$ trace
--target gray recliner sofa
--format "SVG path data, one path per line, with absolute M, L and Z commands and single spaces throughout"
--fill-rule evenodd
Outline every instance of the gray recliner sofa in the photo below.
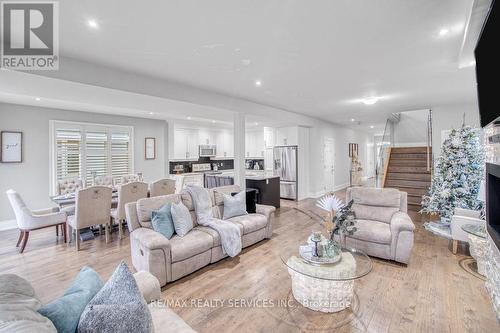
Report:
M 371 256 L 392 260 L 402 263 L 407 264 L 410 259 L 414 241 L 414 232 L 415 227 L 411 219 L 407 213 L 407 193 L 391 188 L 376 188 L 355 187 L 347 189 L 346 202 L 354 200 L 352 208 L 355 212 L 357 221 L 356 223 L 357 231 L 352 235 L 346 237 L 346 246 L 360 250 Z
M 134 203 L 126 204 L 126 218 L 130 235 L 130 242 L 133 266 L 138 270 L 144 270 L 149 272 L 157 278 L 162 286 L 181 278 L 211 263 L 216 262 L 228 256 L 223 253 L 219 234 L 213 229 L 198 225 L 191 195 L 185 190 L 179 194 L 175 194 L 141 199 Z M 195 226 L 184 238 L 174 235 L 170 240 L 152 229 L 151 220 L 151 211 L 160 209 L 166 202 L 181 202 L 189 209 Z M 234 223 L 240 228 L 242 237 L 242 246 L 246 247 L 272 237 L 275 208 L 271 206 L 257 205 L 257 213 L 234 217 L 228 220 Z M 209 189 L 212 202 L 212 208 L 215 218 L 223 218 L 223 193 L 229 194 L 241 190 L 238 186 L 233 185 Z

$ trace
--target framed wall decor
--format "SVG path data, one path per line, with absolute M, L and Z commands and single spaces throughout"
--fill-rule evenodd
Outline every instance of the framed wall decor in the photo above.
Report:
M 154 160 L 156 157 L 156 139 L 152 137 L 146 137 L 145 140 L 145 159 L 148 160 Z
M 5 163 L 22 163 L 22 132 L 16 131 L 0 131 L 0 162 Z
M 357 155 L 359 147 L 357 143 L 349 143 L 349 157 L 353 157 L 355 153 Z

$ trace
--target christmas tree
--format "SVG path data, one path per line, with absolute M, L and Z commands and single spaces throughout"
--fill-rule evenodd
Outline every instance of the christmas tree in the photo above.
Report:
M 444 142 L 441 151 L 441 156 L 438 158 L 428 195 L 423 196 L 421 213 L 440 214 L 441 221 L 445 223 L 449 223 L 454 213 L 455 207 L 477 210 L 482 209 L 482 203 L 477 197 L 481 181 L 484 179 L 484 153 L 483 146 L 480 141 L 478 130 L 464 125 L 459 130 L 453 129 L 448 137 Z

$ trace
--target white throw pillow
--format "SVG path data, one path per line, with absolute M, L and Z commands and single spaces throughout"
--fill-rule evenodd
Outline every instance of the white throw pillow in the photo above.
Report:
M 182 237 L 184 236 L 194 227 L 193 223 L 192 218 L 187 207 L 181 203 L 173 203 L 171 207 L 171 213 L 173 221 L 176 234 Z
M 224 209 L 223 214 L 223 219 L 226 220 L 232 217 L 244 215 L 248 214 L 246 210 L 246 191 L 242 191 L 234 196 L 223 194 Z

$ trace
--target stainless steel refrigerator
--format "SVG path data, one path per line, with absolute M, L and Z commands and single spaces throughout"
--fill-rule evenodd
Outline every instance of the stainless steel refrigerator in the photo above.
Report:
M 297 186 L 298 172 L 297 168 L 298 148 L 297 146 L 276 146 L 273 151 L 274 167 L 274 175 L 280 177 L 280 197 L 283 198 L 297 200 Z

